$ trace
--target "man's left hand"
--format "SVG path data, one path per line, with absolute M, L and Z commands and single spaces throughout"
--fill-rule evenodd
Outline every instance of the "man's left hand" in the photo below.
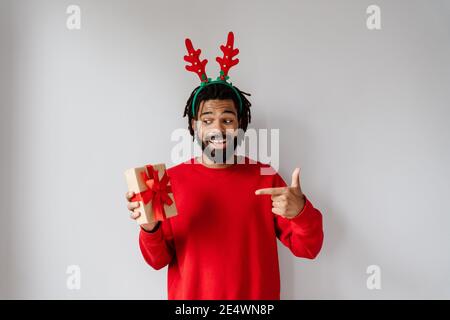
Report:
M 300 169 L 296 168 L 292 175 L 292 179 L 291 186 L 285 187 L 267 188 L 255 190 L 255 195 L 266 195 L 270 194 L 272 201 L 272 211 L 273 213 L 289 219 L 291 219 L 299 215 L 299 213 L 303 210 L 305 203 L 305 198 L 300 186 Z

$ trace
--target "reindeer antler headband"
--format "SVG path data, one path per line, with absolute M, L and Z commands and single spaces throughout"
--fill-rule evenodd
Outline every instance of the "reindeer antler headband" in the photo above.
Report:
M 199 77 L 201 82 L 200 87 L 194 95 L 192 103 L 192 115 L 195 116 L 195 108 L 197 96 L 202 89 L 207 86 L 213 84 L 223 84 L 231 88 L 235 93 L 239 102 L 239 113 L 242 113 L 242 101 L 239 93 L 232 83 L 227 81 L 229 78 L 228 73 L 229 69 L 239 63 L 239 59 L 232 59 L 239 53 L 239 49 L 234 48 L 234 36 L 233 32 L 229 32 L 226 45 L 221 45 L 220 48 L 223 53 L 223 57 L 215 57 L 220 66 L 220 74 L 215 81 L 208 78 L 205 71 L 205 67 L 208 61 L 207 59 L 201 60 L 200 57 L 201 50 L 199 49 L 195 50 L 190 39 L 188 37 L 185 41 L 188 54 L 184 56 L 184 60 L 192 64 L 185 66 L 186 70 L 196 73 Z

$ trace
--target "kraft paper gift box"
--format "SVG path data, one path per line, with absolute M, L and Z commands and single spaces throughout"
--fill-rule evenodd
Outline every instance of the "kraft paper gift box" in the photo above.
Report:
M 177 215 L 177 212 L 174 198 L 172 192 L 170 182 L 166 170 L 165 164 L 156 164 L 154 165 L 147 165 L 142 167 L 132 168 L 125 171 L 125 175 L 129 191 L 133 191 L 135 195 L 130 201 L 132 202 L 139 201 L 141 205 L 137 208 L 140 212 L 140 217 L 135 221 L 140 225 L 157 221 L 162 221 Z

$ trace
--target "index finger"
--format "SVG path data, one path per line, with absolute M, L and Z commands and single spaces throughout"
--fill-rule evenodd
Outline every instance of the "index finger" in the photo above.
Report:
M 287 189 L 286 187 L 277 187 L 275 188 L 265 188 L 256 190 L 255 193 L 257 195 L 276 195 L 285 193 Z

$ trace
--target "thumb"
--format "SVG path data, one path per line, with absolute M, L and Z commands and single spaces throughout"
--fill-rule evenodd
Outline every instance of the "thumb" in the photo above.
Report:
M 291 187 L 300 188 L 300 176 L 299 178 L 300 172 L 300 168 L 295 168 L 294 172 L 292 174 L 292 178 Z

